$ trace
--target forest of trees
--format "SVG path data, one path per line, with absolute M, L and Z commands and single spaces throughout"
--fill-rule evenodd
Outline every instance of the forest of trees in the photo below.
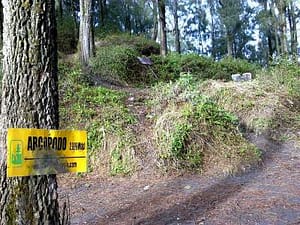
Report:
M 165 55 L 172 51 L 180 53 L 193 52 L 202 55 L 207 55 L 217 60 L 227 56 L 246 59 L 265 65 L 277 57 L 285 57 L 296 58 L 298 51 L 297 25 L 300 17 L 299 1 L 293 0 L 188 0 L 71 0 L 42 0 L 38 1 L 20 0 L 3 0 L 1 5 L 2 11 L 0 18 L 1 37 L 3 41 L 4 66 L 3 71 L 1 117 L 0 183 L 2 188 L 0 192 L 0 209 L 1 213 L 0 224 L 60 224 L 57 197 L 57 185 L 55 175 L 9 179 L 6 176 L 6 128 L 13 127 L 55 129 L 59 128 L 58 107 L 58 88 L 57 49 L 62 52 L 69 53 L 79 50 L 81 54 L 80 58 L 83 65 L 87 65 L 95 52 L 95 38 L 100 38 L 113 33 L 125 33 L 144 36 L 159 42 L 161 47 L 161 55 Z M 25 214 L 24 208 L 28 209 Z
M 59 26 L 65 33 L 66 37 L 62 36 L 61 40 L 72 39 L 73 47 L 77 46 L 78 35 L 79 30 L 91 34 L 90 38 L 84 38 L 81 34 L 79 39 L 86 43 L 84 52 L 89 48 L 89 53 L 83 53 L 93 55 L 93 38 L 95 33 L 97 37 L 102 37 L 109 33 L 124 32 L 132 34 L 145 36 L 161 42 L 161 54 L 166 54 L 168 50 L 185 53 L 190 52 L 211 56 L 216 60 L 228 55 L 237 58 L 242 58 L 257 62 L 263 65 L 268 64 L 270 60 L 280 56 L 293 56 L 297 55 L 298 40 L 297 25 L 300 16 L 299 5 L 296 0 L 251 0 L 247 1 L 237 0 L 192 0 L 188 1 L 182 0 L 175 1 L 165 0 L 80 0 L 55 0 Z M 85 30 L 85 26 L 80 26 L 80 21 L 84 24 L 90 24 L 90 32 Z

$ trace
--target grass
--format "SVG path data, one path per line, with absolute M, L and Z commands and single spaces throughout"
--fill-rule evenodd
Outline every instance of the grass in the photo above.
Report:
M 238 122 L 238 118 L 233 114 L 225 110 L 221 107 L 212 99 L 202 94 L 198 88 L 201 82 L 195 82 L 194 77 L 190 74 L 184 74 L 175 82 L 168 83 L 163 89 L 161 84 L 154 88 L 152 106 L 157 115 L 155 130 L 155 136 L 157 148 L 157 162 L 160 168 L 167 171 L 178 170 L 205 171 L 213 165 L 215 169 L 224 173 L 234 173 L 243 170 L 260 161 L 261 153 L 255 146 L 251 144 L 245 139 L 237 128 Z M 157 92 L 158 88 L 161 91 Z
M 300 108 L 299 109 L 300 96 L 299 75 L 295 71 L 296 63 L 294 66 L 290 65 L 286 66 L 284 71 L 282 64 L 268 70 L 263 70 L 257 75 L 257 79 L 251 82 L 239 83 L 230 82 L 226 83 L 222 83 L 214 81 L 208 81 L 202 84 L 200 88 L 201 92 L 209 96 L 219 105 L 223 107 L 228 111 L 236 114 L 240 119 L 241 123 L 246 127 L 248 131 L 252 131 L 257 134 L 268 133 L 276 140 L 286 140 L 295 139 L 300 128 L 300 124 L 298 119 Z M 281 138 L 283 134 L 286 138 Z
M 85 80 L 79 66 L 77 65 L 68 65 L 60 64 L 61 77 L 60 88 L 61 92 L 60 107 L 61 128 L 70 129 L 83 129 L 88 131 L 88 137 L 89 171 L 100 171 L 105 174 L 118 175 L 123 175 L 132 173 L 135 169 L 134 152 L 130 147 L 135 139 L 133 133 L 126 127 L 136 122 L 135 118 L 130 112 L 124 103 L 127 96 L 122 92 L 111 90 L 101 87 L 88 86 L 84 81 Z
M 150 56 L 154 63 L 150 74 L 149 69 L 137 64 L 136 57 L 146 50 L 153 50 L 153 45 L 128 36 L 124 37 L 114 36 L 100 41 L 96 58 L 92 60 L 91 64 L 94 74 L 102 76 L 107 76 L 129 85 L 153 85 L 149 102 L 147 114 L 152 117 L 147 119 L 148 126 L 144 129 L 133 129 L 141 125 L 126 106 L 125 101 L 128 96 L 124 92 L 112 90 L 106 88 L 86 85 L 91 76 L 83 75 L 77 64 L 60 64 L 61 78 L 60 86 L 61 96 L 61 112 L 62 125 L 66 128 L 86 129 L 88 131 L 90 171 L 100 172 L 109 175 L 130 175 L 143 166 L 138 163 L 146 160 L 139 158 L 147 148 L 140 143 L 142 135 L 152 136 L 147 143 L 154 152 L 154 161 L 162 171 L 188 171 L 197 172 L 213 170 L 227 174 L 245 170 L 261 161 L 261 151 L 244 138 L 243 132 L 253 132 L 257 134 L 267 134 L 280 141 L 288 141 L 293 140 L 300 144 L 298 134 L 300 127 L 299 111 L 300 99 L 299 70 L 298 65 L 287 62 L 281 62 L 268 69 L 261 69 L 244 61 L 228 58 L 215 62 L 208 58 L 192 55 L 182 55 L 170 54 L 165 58 L 155 55 Z M 242 73 L 249 72 L 254 73 L 256 79 L 250 82 L 236 83 L 229 81 L 231 73 Z M 135 133 L 146 129 L 147 132 Z M 153 71 L 156 76 L 154 80 Z

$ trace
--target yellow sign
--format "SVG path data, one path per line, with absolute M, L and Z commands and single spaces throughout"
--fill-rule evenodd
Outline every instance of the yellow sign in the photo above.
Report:
M 7 156 L 7 172 L 9 177 L 53 174 L 69 172 L 87 172 L 87 135 L 86 131 L 49 130 L 16 128 L 9 128 L 7 138 L 7 147 L 8 151 Z

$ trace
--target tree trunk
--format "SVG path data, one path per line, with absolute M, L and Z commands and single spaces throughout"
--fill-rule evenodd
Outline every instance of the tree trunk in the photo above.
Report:
M 290 30 L 291 42 L 291 53 L 293 56 L 294 58 L 297 54 L 297 47 L 298 43 L 297 36 L 297 24 L 296 20 L 295 9 L 294 2 L 292 1 L 290 1 L 288 9 L 288 17 Z
M 286 5 L 285 0 L 280 0 L 278 4 L 279 16 L 279 26 L 280 30 L 281 52 L 282 54 L 286 55 L 288 54 L 287 41 L 287 31 L 286 16 Z
M 55 0 L 55 5 L 56 11 L 60 19 L 62 19 L 63 15 L 63 2 L 62 1 L 64 0 Z
M 167 40 L 166 23 L 166 19 L 165 15 L 166 13 L 165 4 L 165 0 L 158 0 L 158 5 L 160 28 L 160 36 L 161 54 L 162 56 L 166 56 L 167 54 Z
M 126 2 L 124 2 L 124 15 L 125 13 L 124 24 L 125 32 L 129 33 L 130 35 L 132 30 L 131 22 L 130 7 L 128 3 Z
M 92 55 L 94 50 L 93 50 L 92 37 L 92 31 L 91 27 L 92 17 L 91 10 L 92 12 L 92 0 L 80 0 L 80 30 L 79 34 L 80 48 L 80 56 L 81 62 L 84 66 L 88 65 L 89 60 Z
M 6 225 L 59 224 L 59 210 L 57 196 L 57 184 L 55 175 L 11 178 L 7 178 L 7 153 L 6 144 L 7 128 L 33 128 L 58 129 L 59 124 L 58 99 L 57 59 L 56 38 L 55 15 L 55 0 L 41 1 L 3 0 L 4 12 L 4 19 L 3 54 L 4 54 L 3 65 L 2 99 L 0 123 L 0 186 L 0 225 Z
M 151 39 L 155 41 L 157 40 L 158 32 L 158 9 L 157 0 L 152 0 L 153 6 L 153 31 Z
M 215 17 L 216 15 L 215 4 L 214 0 L 210 0 L 212 1 L 208 1 L 210 11 L 211 23 L 211 53 L 213 58 L 215 59 L 217 58 L 216 49 L 216 43 L 215 28 L 216 30 L 215 25 Z
M 226 35 L 227 45 L 227 55 L 230 57 L 234 56 L 233 55 L 233 38 L 231 34 L 230 35 L 229 30 Z
M 279 31 L 279 25 L 277 21 L 278 21 L 278 18 L 276 18 L 275 8 L 276 6 L 274 1 L 272 1 L 271 4 L 270 9 L 270 13 L 271 15 L 274 19 L 274 24 L 272 28 L 274 29 L 272 30 L 274 34 L 275 40 L 275 48 L 277 56 L 279 56 L 281 53 L 281 51 L 279 37 L 278 33 Z
M 75 3 L 73 0 L 71 2 L 71 10 L 73 18 L 73 22 L 76 28 L 77 29 L 73 32 L 77 35 L 78 38 L 79 30 L 79 25 L 77 21 L 77 13 Z
M 91 56 L 95 56 L 95 27 L 94 25 L 95 21 L 94 23 L 95 17 L 94 13 L 95 7 L 95 0 L 90 0 L 92 1 L 92 5 L 91 8 L 92 6 L 91 21 L 91 27 L 90 42 L 90 48 Z
M 106 9 L 106 0 L 98 0 L 99 8 L 100 10 L 99 15 L 100 27 L 102 27 L 102 29 L 105 25 Z
M 4 23 L 3 18 L 3 5 L 1 0 L 0 3 L 0 42 L 2 45 L 3 39 L 3 21 Z
M 175 28 L 174 26 L 175 34 L 175 51 L 180 54 L 181 53 L 180 40 L 180 33 L 178 19 L 178 2 L 176 1 L 174 1 L 174 16 Z
M 203 40 L 202 33 L 202 27 L 201 22 L 200 22 L 202 18 L 201 19 L 202 15 L 201 14 L 202 0 L 196 0 L 196 16 L 198 19 L 198 41 L 199 45 L 198 54 L 203 54 L 204 52 Z

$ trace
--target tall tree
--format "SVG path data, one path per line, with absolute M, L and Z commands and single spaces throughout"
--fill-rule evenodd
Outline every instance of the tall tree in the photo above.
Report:
M 94 51 L 93 49 L 94 45 L 92 39 L 93 41 L 92 22 L 92 0 L 80 0 L 80 30 L 79 34 L 80 50 L 80 58 L 83 65 L 87 65 L 89 61 L 89 60 L 92 56 Z
M 216 0 L 208 0 L 209 9 L 210 13 L 210 23 L 211 31 L 210 29 L 211 35 L 211 52 L 212 56 L 214 59 L 217 58 L 216 43 L 216 15 L 217 11 L 216 6 Z
M 256 21 L 259 27 L 259 34 L 261 41 L 261 43 L 259 43 L 260 52 L 260 58 L 259 60 L 262 65 L 268 65 L 271 58 L 274 52 L 274 43 L 273 39 L 272 30 L 273 25 L 274 25 L 271 11 L 269 5 L 269 1 L 267 0 L 256 0 L 259 4 L 260 8 L 257 12 L 256 17 Z
M 270 16 L 273 20 L 272 19 L 273 24 L 272 28 L 272 32 L 274 36 L 274 39 L 276 55 L 280 55 L 281 53 L 280 42 L 279 29 L 279 25 L 280 27 L 278 16 L 276 14 L 276 5 L 274 0 L 271 0 L 270 3 Z
M 174 21 L 174 27 L 175 43 L 175 51 L 180 54 L 181 53 L 180 38 L 179 22 L 178 19 L 179 21 L 178 10 L 178 1 L 176 1 L 178 0 L 174 1 L 173 13 Z
M 3 40 L 4 44 L 3 49 L 4 56 L 3 63 L 3 71 L 0 132 L 0 182 L 1 186 L 0 191 L 0 225 L 6 225 L 13 224 L 19 225 L 30 224 L 59 224 L 59 216 L 57 194 L 57 184 L 55 175 L 12 178 L 7 178 L 7 165 L 6 161 L 7 155 L 6 142 L 7 128 L 33 128 L 58 129 L 59 125 L 58 100 L 58 88 L 57 65 L 55 13 L 55 4 L 54 0 L 39 0 L 34 1 L 14 0 L 3 0 L 4 14 L 4 33 Z
M 286 11 L 287 5 L 286 1 L 288 0 L 275 0 L 275 3 L 277 7 L 278 11 L 278 15 L 279 21 L 278 19 L 279 24 L 280 40 L 280 50 L 281 54 L 286 55 L 287 55 L 288 51 L 287 44 L 287 30 L 286 15 Z
M 220 4 L 219 10 L 220 16 L 221 14 L 221 19 L 226 29 L 226 33 L 227 51 L 228 56 L 233 56 L 233 48 L 234 38 L 237 31 L 241 26 L 242 25 L 242 21 L 240 20 L 240 16 L 242 12 L 241 0 L 219 0 L 219 6 Z
M 297 53 L 298 40 L 297 36 L 297 23 L 296 18 L 297 20 L 296 11 L 296 7 L 294 1 L 291 0 L 288 5 L 288 18 L 290 31 L 291 43 L 291 54 L 295 57 Z
M 59 17 L 61 20 L 63 16 L 63 0 L 55 0 L 55 3 L 56 13 Z
M 105 22 L 107 13 L 107 0 L 98 0 L 99 16 L 100 27 L 104 27 L 105 26 Z
M 193 0 L 191 4 L 186 4 L 184 8 L 184 13 L 190 15 L 186 17 L 184 25 L 184 30 L 183 32 L 185 37 L 187 37 L 186 40 L 187 43 L 190 47 L 190 51 L 191 49 L 195 51 L 199 54 L 201 54 L 205 53 L 204 46 L 205 42 L 209 35 L 208 36 L 207 28 L 208 22 L 206 16 L 206 10 L 204 9 L 204 5 L 202 1 L 203 0 Z
M 153 30 L 151 38 L 152 40 L 156 41 L 158 34 L 158 7 L 157 0 L 152 0 L 153 10 Z
M 166 56 L 168 52 L 167 45 L 167 35 L 166 18 L 166 9 L 165 0 L 158 0 L 158 7 L 159 15 L 160 33 L 160 38 L 161 54 L 162 56 Z
M 2 43 L 3 39 L 3 5 L 1 0 L 0 2 L 0 43 Z

